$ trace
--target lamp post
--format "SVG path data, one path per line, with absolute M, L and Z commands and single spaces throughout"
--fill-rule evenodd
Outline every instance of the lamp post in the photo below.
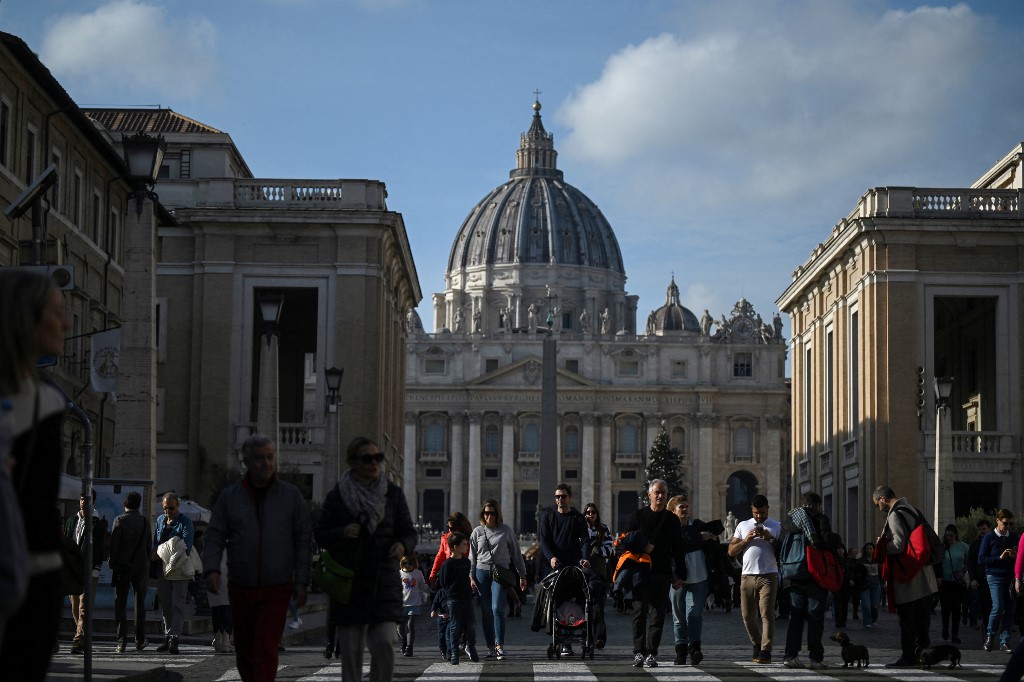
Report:
M 934 381 L 936 404 L 936 418 L 935 489 L 933 527 L 940 531 L 946 524 L 954 522 L 954 506 L 953 463 L 951 421 L 949 401 L 953 383 L 953 377 L 937 377 Z
M 136 216 L 141 216 L 143 204 L 146 198 L 156 200 L 156 196 L 152 191 L 159 173 L 166 148 L 166 142 L 162 136 L 153 137 L 143 132 L 131 136 L 122 135 L 123 154 L 128 170 L 128 180 L 132 185 L 134 197 L 136 201 Z
M 342 472 L 342 459 L 340 451 L 340 430 L 339 423 L 340 419 L 339 408 L 342 404 L 339 398 L 339 394 L 343 379 L 344 369 L 335 367 L 325 369 L 325 381 L 327 389 L 326 400 L 326 411 L 328 422 L 327 440 L 326 444 L 325 471 L 334 462 L 335 475 L 334 480 L 338 480 Z M 325 494 L 333 485 L 334 481 L 324 481 Z
M 263 331 L 266 347 L 260 349 L 260 363 L 257 408 L 257 419 L 256 428 L 258 432 L 272 439 L 276 447 L 280 449 L 278 368 L 279 321 L 284 299 L 280 292 L 262 292 L 257 294 L 257 303 L 263 323 Z

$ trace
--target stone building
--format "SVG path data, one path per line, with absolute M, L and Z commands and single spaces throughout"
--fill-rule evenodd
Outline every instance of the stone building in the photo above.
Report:
M 926 511 L 935 508 L 936 425 L 935 377 L 953 377 L 950 403 L 954 509 L 959 516 L 973 506 L 1020 508 L 1022 404 L 1021 399 L 1022 316 L 1024 268 L 1019 246 L 1024 234 L 1021 187 L 1023 149 L 1019 144 L 969 188 L 882 187 L 869 190 L 794 272 L 791 284 L 777 301 L 792 321 L 792 470 L 794 495 L 811 488 L 822 493 L 835 527 L 852 543 L 874 539 L 880 523 L 869 497 L 876 484 L 887 484 Z
M 94 423 L 94 474 L 102 477 L 106 472 L 100 452 L 112 444 L 116 425 L 116 404 L 89 390 L 91 342 L 90 333 L 120 326 L 124 287 L 123 239 L 129 200 L 124 161 L 81 111 L 25 42 L 12 34 L 0 33 L 0 208 L 5 209 L 53 164 L 57 180 L 41 201 L 41 222 L 34 224 L 32 210 L 11 221 L 0 210 L 0 266 L 43 266 L 65 278 L 61 284 L 71 325 L 64 355 L 46 371 L 69 396 L 73 396 Z M 80 473 L 83 439 L 79 423 L 70 419 L 65 422 L 63 471 L 72 474 Z
M 238 467 L 241 442 L 256 429 L 258 410 L 276 400 L 278 468 L 299 483 L 308 499 L 322 500 L 345 466 L 339 453 L 353 436 L 366 435 L 379 441 L 391 475 L 400 480 L 402 470 L 405 313 L 422 299 L 402 215 L 387 209 L 385 184 L 372 180 L 255 179 L 228 134 L 167 109 L 86 109 L 87 114 L 118 146 L 122 134 L 141 132 L 164 135 L 168 148 L 156 189 L 161 203 L 174 213 L 176 224 L 158 229 L 156 249 L 157 333 L 157 489 L 176 489 L 202 501 Z M 277 339 L 269 353 L 257 301 L 265 292 L 284 296 Z M 345 370 L 337 406 L 330 406 L 324 370 L 333 366 Z M 259 379 L 268 366 L 277 366 L 276 389 Z
M 553 491 L 537 489 L 541 457 L 557 457 L 559 478 L 573 485 L 575 505 L 596 501 L 606 521 L 619 528 L 638 505 L 648 451 L 662 424 L 684 459 L 684 474 L 698 517 L 723 518 L 730 509 L 741 518 L 749 518 L 749 497 L 764 492 L 777 510 L 788 487 L 788 387 L 784 372 L 786 350 L 779 321 L 768 323 L 743 299 L 713 327 L 707 310 L 703 323 L 681 303 L 674 278 L 668 283 L 665 303 L 648 315 L 644 329 L 636 328 L 638 299 L 625 291 L 626 271 L 614 231 L 595 203 L 562 178 L 552 137 L 543 127 L 539 103 L 535 103 L 532 124 L 521 140 L 511 175 L 474 206 L 454 238 L 443 291 L 434 295 L 434 332 L 428 334 L 414 311 L 410 311 L 405 412 L 405 490 L 415 514 L 439 529 L 450 510 L 462 510 L 475 519 L 484 498 L 498 499 L 506 520 L 522 533 L 535 530 L 537 504 L 551 505 Z M 542 342 L 548 332 L 557 336 L 558 452 L 541 452 L 540 413 Z

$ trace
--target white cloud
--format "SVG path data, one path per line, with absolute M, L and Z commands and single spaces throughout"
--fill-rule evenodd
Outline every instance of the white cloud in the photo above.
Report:
M 558 112 L 558 119 L 572 131 L 561 143 L 565 154 L 606 168 L 621 166 L 627 191 L 647 194 L 652 212 L 670 214 L 681 206 L 711 208 L 734 205 L 738 197 L 755 202 L 799 197 L 872 168 L 879 180 L 879 159 L 906 157 L 941 138 L 956 109 L 969 107 L 968 92 L 977 97 L 977 73 L 990 55 L 984 37 L 986 23 L 963 4 L 951 8 L 923 7 L 910 11 L 865 11 L 846 3 L 725 3 L 717 3 L 694 24 L 626 47 L 609 58 L 599 79 L 580 88 Z
M 49 25 L 42 42 L 41 59 L 60 80 L 74 83 L 76 98 L 84 102 L 99 93 L 103 96 L 158 97 L 166 101 L 180 102 L 187 99 L 194 99 L 208 91 L 216 80 L 216 32 L 212 23 L 204 18 L 169 18 L 164 8 L 134 0 L 115 0 L 87 14 L 67 14 L 55 20 Z

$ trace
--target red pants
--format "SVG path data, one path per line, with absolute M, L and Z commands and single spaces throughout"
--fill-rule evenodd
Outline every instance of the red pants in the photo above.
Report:
M 278 586 L 260 587 L 245 587 L 229 581 L 229 596 L 234 624 L 234 638 L 237 667 L 243 682 L 272 682 L 276 678 L 279 656 L 278 647 L 280 643 L 293 587 L 290 583 Z

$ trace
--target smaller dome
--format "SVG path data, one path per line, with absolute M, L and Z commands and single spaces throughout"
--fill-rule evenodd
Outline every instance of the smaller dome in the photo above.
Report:
M 673 276 L 666 293 L 666 301 L 664 305 L 651 313 L 648 319 L 646 334 L 651 335 L 662 335 L 666 332 L 678 331 L 699 332 L 700 328 L 698 320 L 692 312 L 681 304 L 678 289 Z

